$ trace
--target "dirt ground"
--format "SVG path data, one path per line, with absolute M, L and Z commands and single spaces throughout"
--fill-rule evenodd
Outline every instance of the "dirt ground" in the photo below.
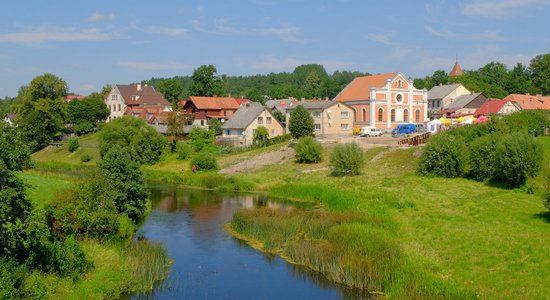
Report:
M 293 159 L 295 155 L 295 149 L 288 147 L 283 147 L 283 148 L 265 153 L 260 154 L 249 159 L 241 161 L 226 167 L 219 171 L 219 173 L 229 175 L 239 173 L 247 173 L 255 171 L 265 166 L 273 164 L 278 164 Z M 393 138 L 389 134 L 385 134 L 378 137 L 370 137 L 348 136 L 335 137 L 319 138 L 318 140 L 320 141 L 324 148 L 330 148 L 339 143 L 350 143 L 354 141 L 364 149 L 368 149 L 376 147 L 389 146 L 393 148 L 409 147 L 396 144 L 401 139 Z

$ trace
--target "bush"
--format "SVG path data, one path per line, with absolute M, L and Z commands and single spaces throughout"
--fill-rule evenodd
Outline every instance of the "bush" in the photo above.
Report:
M 289 120 L 288 128 L 293 138 L 298 139 L 305 136 L 313 136 L 314 132 L 314 121 L 311 115 L 302 105 L 298 105 L 294 111 L 293 111 L 291 116 Z
M 60 277 L 71 277 L 75 279 L 81 274 L 85 273 L 92 267 L 92 263 L 87 260 L 83 251 L 76 241 L 73 236 L 69 236 L 62 242 L 59 241 L 54 243 L 52 249 L 52 264 Z
M 177 159 L 179 160 L 183 160 L 187 159 L 192 152 L 193 150 L 189 144 L 185 142 L 181 141 L 178 141 L 176 144 L 176 149 Z
M 77 150 L 79 147 L 79 142 L 78 138 L 74 137 L 68 139 L 68 150 L 69 152 L 73 152 Z
M 269 145 L 269 135 L 268 130 L 267 128 L 263 126 L 259 126 L 254 132 L 253 137 L 253 144 L 263 147 Z
M 365 164 L 365 160 L 363 152 L 357 144 L 358 143 L 352 142 L 354 143 L 342 144 L 336 145 L 332 151 L 330 155 L 330 160 L 332 167 L 332 174 L 336 176 L 356 175 L 360 174 Z
M 84 154 L 80 157 L 80 161 L 83 163 L 91 161 L 92 157 L 90 154 L 86 153 Z
M 23 283 L 25 276 L 26 271 L 24 267 L 20 265 L 13 261 L 11 261 L 4 257 L 0 257 L 0 299 L 18 299 L 21 297 L 19 291 Z
M 550 175 L 547 175 L 546 178 L 546 188 L 543 198 L 544 196 L 544 203 L 545 207 L 549 209 L 550 211 Z
M 445 133 L 441 133 L 431 138 L 427 144 L 422 154 L 418 168 L 419 173 L 426 175 L 429 174 L 450 178 L 455 177 L 459 177 L 465 172 L 467 159 L 466 152 L 467 151 L 464 140 L 461 136 Z
M 309 137 L 303 137 L 299 139 L 297 144 L 295 148 L 296 152 L 296 156 L 295 157 L 297 162 L 302 163 L 317 163 L 321 161 L 322 153 L 322 147 L 320 143 L 313 138 L 308 136 Z
M 543 159 L 543 150 L 541 145 L 532 137 L 526 133 L 514 133 L 503 137 L 496 148 L 497 163 L 495 167 L 495 179 L 501 182 L 508 184 L 512 187 L 516 187 L 524 183 L 529 176 L 535 176 L 538 172 L 541 166 Z
M 470 176 L 478 181 L 483 181 L 492 179 L 495 173 L 496 161 L 497 161 L 496 148 L 499 141 L 500 135 L 487 135 L 476 139 L 471 143 L 469 159 L 470 163 Z
M 84 121 L 84 122 L 76 124 L 74 127 L 74 133 L 78 135 L 79 136 L 93 131 L 94 129 L 94 124 L 86 121 Z
M 195 154 L 190 163 L 191 168 L 194 164 L 196 166 L 198 171 L 205 170 L 214 170 L 218 169 L 217 161 L 215 156 L 213 154 L 202 152 Z

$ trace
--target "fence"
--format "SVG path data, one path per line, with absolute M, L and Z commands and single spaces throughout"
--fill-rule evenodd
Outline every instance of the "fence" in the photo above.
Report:
M 398 145 L 402 145 L 417 146 L 426 143 L 429 138 L 430 138 L 431 134 L 430 132 L 427 132 L 420 135 L 418 135 L 400 140 L 399 142 L 398 140 Z

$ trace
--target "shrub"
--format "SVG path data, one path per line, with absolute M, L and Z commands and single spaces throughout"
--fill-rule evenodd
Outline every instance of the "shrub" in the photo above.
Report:
M 80 157 L 80 161 L 83 163 L 91 161 L 92 157 L 90 154 L 86 153 L 84 154 Z
M 336 145 L 332 151 L 330 155 L 330 160 L 332 167 L 332 174 L 336 176 L 356 175 L 360 174 L 364 166 L 365 162 L 363 152 L 357 144 L 354 142 L 352 143 Z
M 74 130 L 75 134 L 79 135 L 79 136 L 93 131 L 94 129 L 94 124 L 90 122 L 85 121 L 80 123 L 79 123 L 74 126 Z
M 467 159 L 466 158 L 466 148 L 464 140 L 461 136 L 454 135 L 445 133 L 441 133 L 431 138 L 427 144 L 421 156 L 418 168 L 419 173 L 426 175 L 431 174 L 444 177 L 460 177 L 465 171 Z
M 549 209 L 550 211 L 550 175 L 547 175 L 546 178 L 546 188 L 543 198 L 544 196 L 544 203 L 545 207 Z
M 215 156 L 213 154 L 202 152 L 198 152 L 192 159 L 190 163 L 191 168 L 194 164 L 197 168 L 197 170 L 214 170 L 218 169 L 217 161 Z
M 59 241 L 54 243 L 52 249 L 52 263 L 60 277 L 71 277 L 74 279 L 86 272 L 92 267 L 92 263 L 86 259 L 84 252 L 78 244 L 73 236 L 69 236 L 62 242 Z
M 500 135 L 487 135 L 476 139 L 471 143 L 469 159 L 470 163 L 470 176 L 478 181 L 482 181 L 492 179 L 495 173 L 496 162 L 497 158 L 496 152 L 496 148 Z
M 308 136 L 309 137 L 303 137 L 299 139 L 297 144 L 295 148 L 296 152 L 296 161 L 300 163 L 317 163 L 321 161 L 322 151 L 322 147 L 320 143 L 313 138 Z
M 25 275 L 25 268 L 13 261 L 11 261 L 4 257 L 0 257 L 0 299 L 18 299 L 21 297 L 19 291 L 20 287 L 22 286 Z
M 292 135 L 290 134 L 285 134 L 281 135 L 274 137 L 270 139 L 270 144 L 276 144 L 281 143 L 287 141 L 289 141 L 292 137 Z
M 289 120 L 288 128 L 293 138 L 299 139 L 301 137 L 308 136 L 312 136 L 314 133 L 314 120 L 310 114 L 302 105 L 298 105 L 294 111 L 293 111 L 291 116 Z
M 503 137 L 496 148 L 497 163 L 496 166 L 495 179 L 501 182 L 508 184 L 512 187 L 516 187 L 524 183 L 529 176 L 535 176 L 538 172 L 541 166 L 543 159 L 543 150 L 541 145 L 532 137 L 526 133 L 514 133 Z
M 187 159 L 192 152 L 193 150 L 189 144 L 185 142 L 181 141 L 179 141 L 176 143 L 176 147 L 177 159 L 179 160 L 183 160 Z
M 68 150 L 69 152 L 73 152 L 77 150 L 79 147 L 79 142 L 78 138 L 74 137 L 68 139 Z
M 269 135 L 268 130 L 267 128 L 263 126 L 259 126 L 254 132 L 253 137 L 253 142 L 255 145 L 262 146 L 267 146 L 269 143 Z
M 123 214 L 119 216 L 119 222 L 118 235 L 121 239 L 125 240 L 129 239 L 133 237 L 135 231 L 135 227 L 132 220 L 131 220 L 127 215 Z

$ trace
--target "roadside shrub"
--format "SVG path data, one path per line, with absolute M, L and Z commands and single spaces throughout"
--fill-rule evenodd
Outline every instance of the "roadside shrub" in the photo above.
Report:
M 356 175 L 360 174 L 364 166 L 365 162 L 363 152 L 356 142 L 336 145 L 332 151 L 330 155 L 330 160 L 332 167 L 332 175 L 339 176 Z
M 469 148 L 470 152 L 469 158 L 470 164 L 470 176 L 477 181 L 486 181 L 494 177 L 497 159 L 496 151 L 496 147 L 500 137 L 500 135 L 486 135 L 478 138 L 472 142 Z
M 77 150 L 79 147 L 79 142 L 78 138 L 74 137 L 68 139 L 68 150 L 69 152 L 73 152 Z
M 92 157 L 90 154 L 86 153 L 85 152 L 82 156 L 81 154 L 80 161 L 83 163 L 91 161 Z
M 302 163 L 317 163 L 321 161 L 322 153 L 322 148 L 321 144 L 312 137 L 303 137 L 299 139 L 297 144 L 295 148 L 296 152 L 296 156 L 295 157 L 297 162 Z
M 183 160 L 187 159 L 192 152 L 193 150 L 191 146 L 187 143 L 182 141 L 178 141 L 176 144 L 176 149 L 177 159 L 179 160 Z
M 514 133 L 503 137 L 496 148 L 497 161 L 495 170 L 495 179 L 512 187 L 517 187 L 525 182 L 529 176 L 535 176 L 538 172 L 541 166 L 543 159 L 543 151 L 542 147 L 533 137 L 526 133 Z
M 216 157 L 212 154 L 204 152 L 198 152 L 192 159 L 190 163 L 190 168 L 194 165 L 196 166 L 198 171 L 207 170 L 217 170 L 218 168 Z
M 431 138 L 427 144 L 421 156 L 418 168 L 419 173 L 425 175 L 430 174 L 449 178 L 456 177 L 460 177 L 465 171 L 467 160 L 464 138 L 463 137 L 450 134 L 442 133 Z

